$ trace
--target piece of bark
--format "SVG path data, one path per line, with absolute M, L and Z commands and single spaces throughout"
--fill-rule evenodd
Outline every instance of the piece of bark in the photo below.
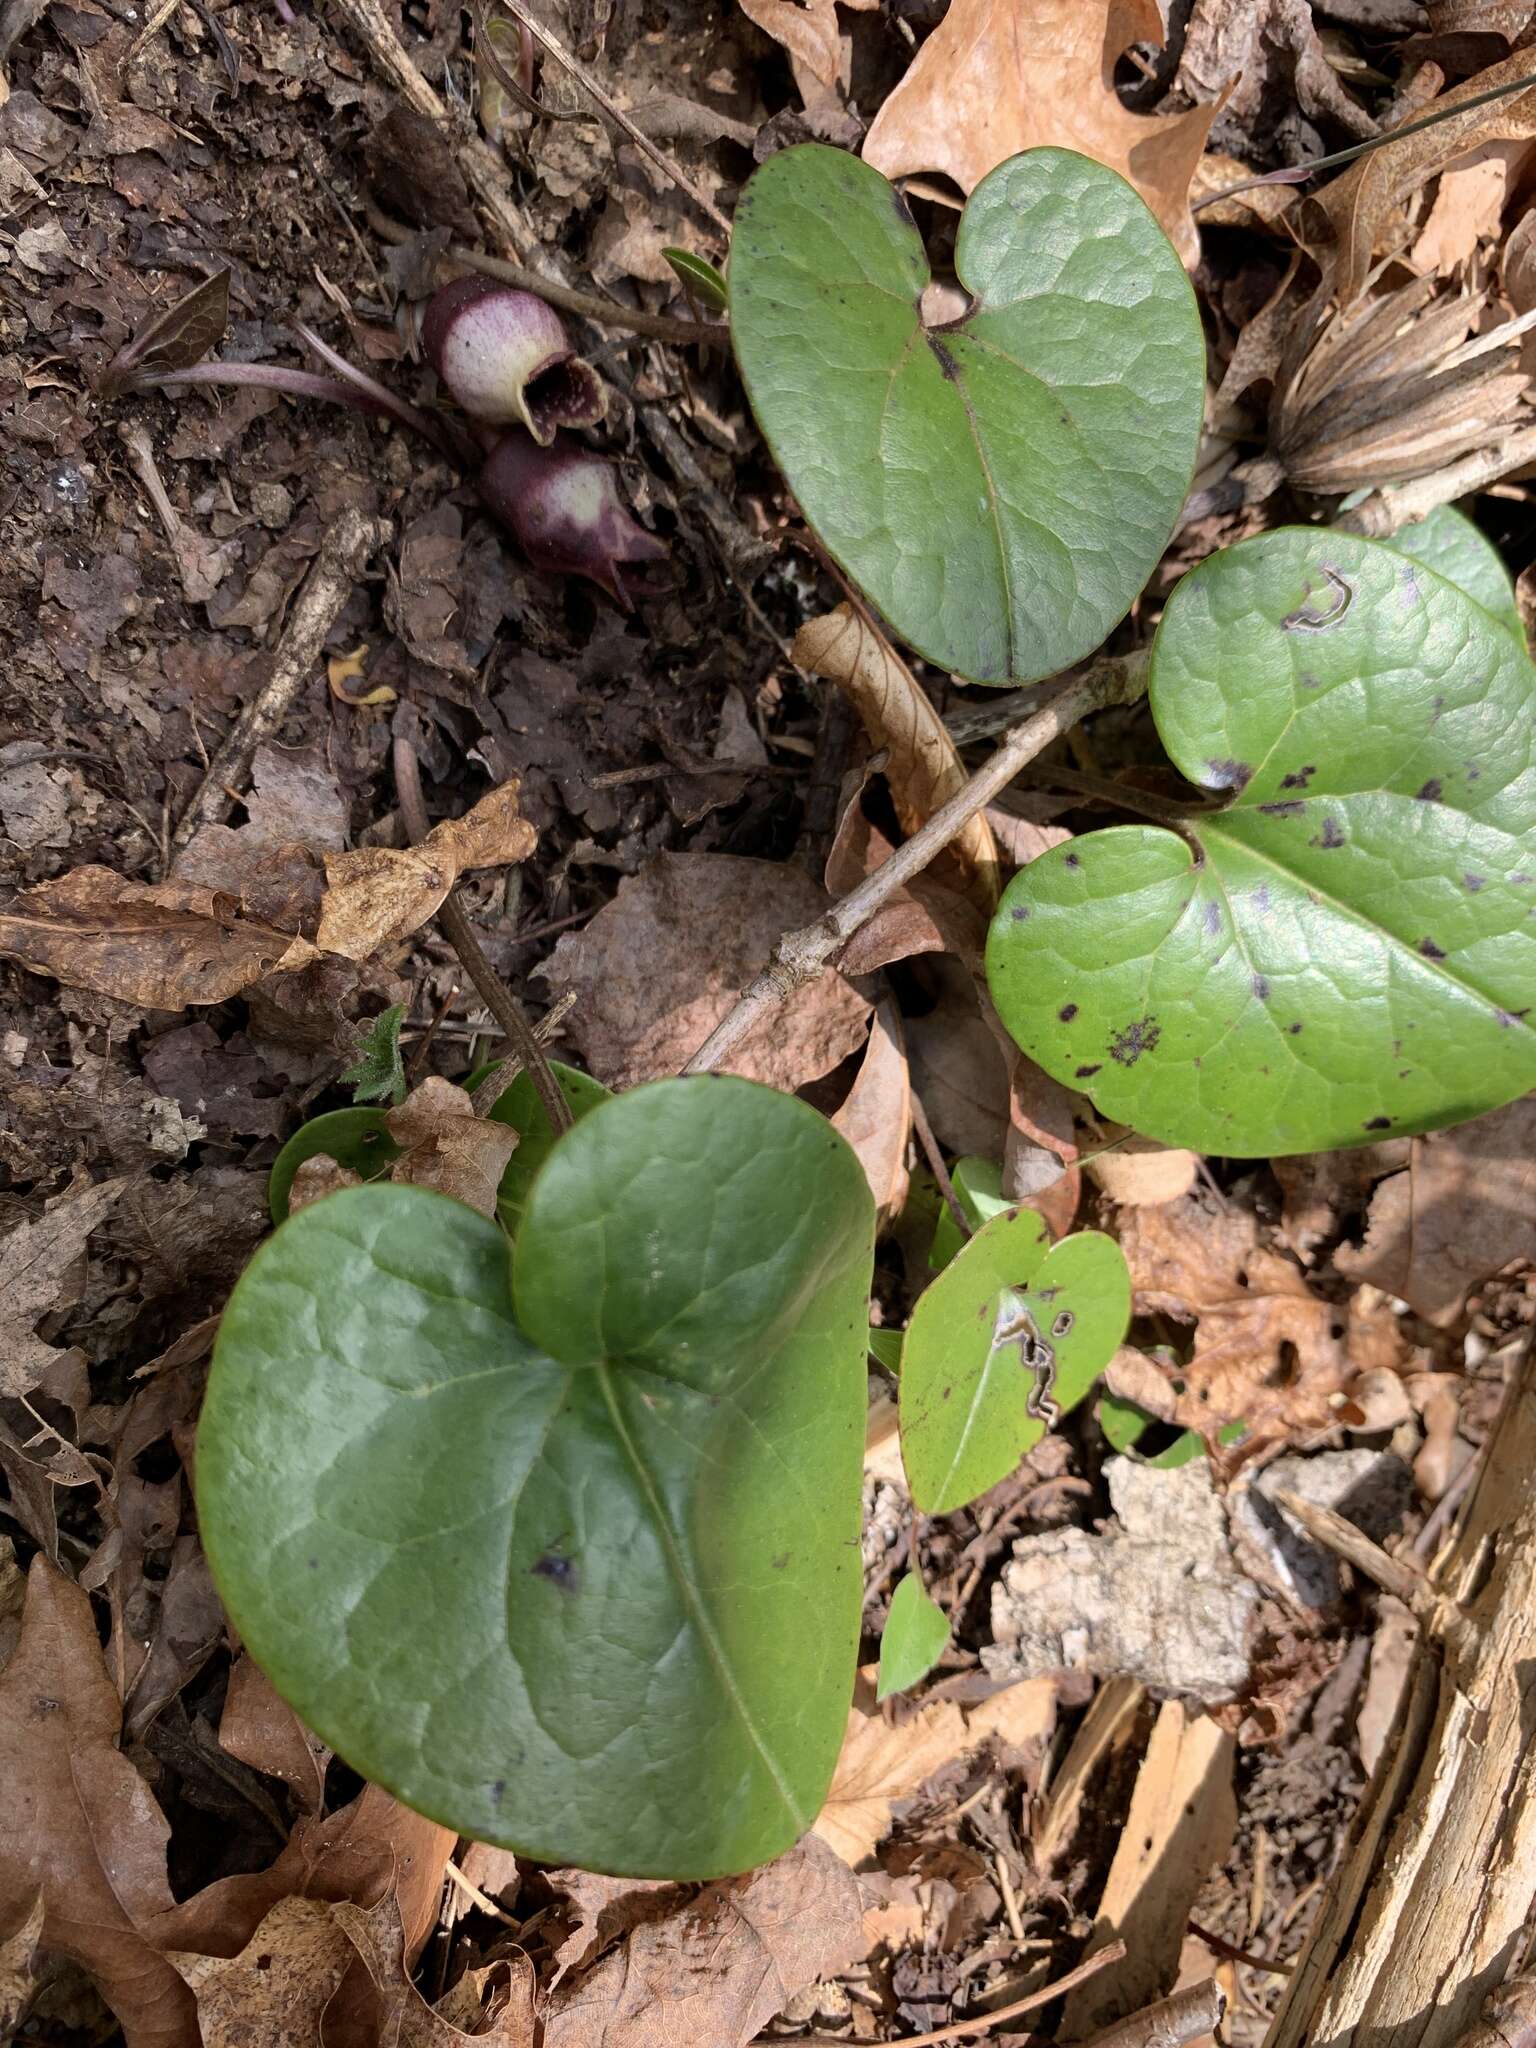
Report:
M 1487 1462 L 1455 1544 L 1434 1582 L 1449 1600 L 1459 1601 L 1468 1624 L 1454 1631 L 1455 1651 L 1422 1646 L 1407 1687 L 1401 1719 L 1354 1823 L 1349 1850 L 1294 1970 L 1266 2048 L 1369 2040 L 1372 2048 L 1452 2048 L 1477 2020 L 1483 2001 L 1525 1956 L 1527 1923 L 1536 1886 L 1536 1750 L 1528 1736 L 1536 1703 L 1536 1488 L 1536 1356 L 1527 1352 L 1491 1440 Z

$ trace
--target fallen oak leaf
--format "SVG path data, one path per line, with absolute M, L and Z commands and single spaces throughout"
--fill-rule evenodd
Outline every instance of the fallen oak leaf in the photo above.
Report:
M 1132 42 L 1164 43 L 1164 28 L 1155 0 L 953 0 L 947 12 L 878 113 L 864 142 L 863 158 L 892 180 L 919 171 L 943 171 L 967 194 L 998 164 L 1022 151 L 1044 145 L 1072 148 L 1115 170 L 1135 186 L 1188 266 L 1198 256 L 1198 240 L 1188 205 L 1189 189 L 1219 104 L 1167 118 L 1132 113 L 1121 105 L 1111 86 L 1115 64 Z
M 45 1907 L 41 1947 L 69 1956 L 86 1970 L 121 2023 L 128 2048 L 198 2048 L 192 1994 L 147 1933 L 157 1916 L 172 1908 L 165 1861 L 169 1827 L 146 1783 L 118 1747 L 122 1707 L 104 1661 L 87 1594 L 38 1556 L 30 1567 L 20 1640 L 0 1677 L 0 1779 L 7 1787 L 6 1825 L 0 1835 L 0 1924 L 14 1925 L 31 1911 L 39 1890 Z
M 0 2029 L 7 2040 L 13 2039 L 36 1988 L 33 1966 L 43 1928 L 45 1908 L 40 1890 L 21 1923 L 0 1941 Z
M 837 1974 L 865 1954 L 862 1887 L 847 1866 L 813 1833 L 783 1856 L 741 1878 L 711 1883 L 666 1919 L 639 1925 L 589 1970 L 568 1978 L 556 1989 L 545 2018 L 545 2048 L 743 2048 L 808 1984 Z
M 44 1315 L 72 1305 L 80 1290 L 68 1287 L 69 1270 L 79 1257 L 96 1225 L 114 1208 L 128 1181 L 117 1179 L 66 1191 L 49 1205 L 42 1219 L 14 1228 L 0 1243 L 0 1396 L 16 1400 L 30 1393 L 69 1355 L 35 1335 L 35 1325 Z
M 837 685 L 858 712 L 873 747 L 886 749 L 885 775 L 903 832 L 912 833 L 963 787 L 968 778 L 957 748 L 933 705 L 911 671 L 853 604 L 843 603 L 828 615 L 805 622 L 797 632 L 791 651 L 796 664 Z M 959 866 L 965 893 L 988 915 L 995 906 L 1000 886 L 998 851 L 990 825 L 980 813 L 970 818 L 947 850 L 951 866 Z
M 344 1909 L 299 1895 L 281 1899 L 266 1915 L 245 1947 L 234 1958 L 173 1951 L 169 1956 L 195 1998 L 202 2048 L 249 2048 L 263 2042 L 293 2044 L 293 2048 L 319 2048 L 322 2017 L 355 1961 L 354 1948 L 335 1916 Z

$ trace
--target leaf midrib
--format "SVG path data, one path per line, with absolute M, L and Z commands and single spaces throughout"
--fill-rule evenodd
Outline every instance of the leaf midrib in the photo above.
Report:
M 815 1815 L 805 1813 L 751 1715 L 702 1594 L 692 1576 L 647 1465 L 629 1429 L 616 1398 L 612 1366 L 602 1362 L 594 1368 L 614 1432 L 652 1518 L 676 1588 L 713 1665 L 725 1696 L 798 1832 L 805 1832 Z

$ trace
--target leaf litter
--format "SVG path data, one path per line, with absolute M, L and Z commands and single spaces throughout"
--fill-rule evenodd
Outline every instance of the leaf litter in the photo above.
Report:
M 410 1173 L 490 1212 L 510 1131 L 463 1116 L 460 1083 L 499 1043 L 430 920 L 456 881 L 500 974 L 530 1000 L 575 991 L 558 1050 L 618 1086 L 675 1070 L 787 931 L 861 880 L 981 759 L 965 686 L 892 653 L 809 554 L 722 360 L 651 353 L 604 329 L 611 414 L 599 429 L 646 524 L 669 536 L 677 579 L 623 621 L 518 562 L 432 455 L 358 420 L 254 392 L 135 401 L 136 442 L 77 400 L 131 334 L 162 368 L 193 360 L 234 316 L 243 361 L 282 358 L 288 319 L 339 313 L 380 374 L 413 375 L 395 321 L 475 220 L 452 162 L 387 147 L 393 97 L 334 23 L 218 17 L 151 36 L 91 9 L 54 24 L 89 83 L 90 125 L 39 28 L 8 21 L 0 174 L 34 206 L 0 286 L 18 353 L 0 363 L 15 478 L 0 585 L 12 654 L 0 743 L 7 953 L 0 1203 L 0 1744 L 17 1811 L 0 1847 L 0 2025 L 70 2042 L 160 2042 L 495 2040 L 653 2044 L 804 2036 L 880 2041 L 994 2008 L 1083 1953 L 1072 1924 L 1129 1936 L 1127 1956 L 1073 1999 L 1081 2027 L 1212 1961 L 1186 1923 L 1281 1960 L 1293 1953 L 1406 1679 L 1404 1611 L 1344 1581 L 1265 1494 L 1283 1483 L 1396 1540 L 1462 1484 L 1532 1323 L 1528 1103 L 1429 1138 L 1271 1164 L 1205 1160 L 1122 1133 L 999 1043 L 975 977 L 995 881 L 1096 821 L 1097 799 L 1051 793 L 1050 763 L 1102 780 L 1143 770 L 1135 714 L 1105 714 L 1055 750 L 744 1048 L 741 1069 L 811 1097 L 854 1142 L 883 1213 L 875 1334 L 900 1337 L 946 1197 L 908 1118 L 924 1110 L 947 1172 L 980 1157 L 1012 1197 L 1111 1231 L 1132 1263 L 1138 1318 L 1109 1375 L 1130 1441 L 1111 1457 L 1091 1404 L 971 1509 L 920 1523 L 889 1430 L 868 1465 L 866 1660 L 899 1579 L 917 1570 L 951 1623 L 951 1643 L 912 1699 L 857 1700 L 818 1835 L 764 1872 L 699 1890 L 547 1870 L 452 1838 L 336 1764 L 227 1634 L 203 1564 L 187 1477 L 209 1328 L 261 1228 L 271 1154 L 313 1108 L 343 1106 L 358 1041 L 398 1004 Z M 898 176 L 945 274 L 946 214 L 1002 156 L 1033 142 L 1082 149 L 1131 176 L 1192 264 L 1223 386 L 1195 506 L 1123 644 L 1142 642 L 1172 577 L 1236 532 L 1312 514 L 1286 492 L 1413 476 L 1524 421 L 1534 352 L 1521 336 L 1443 365 L 1532 304 L 1529 88 L 1314 181 L 1189 208 L 1219 189 L 1526 75 L 1531 8 L 1429 7 L 1379 5 L 1313 10 L 1201 0 L 1171 32 L 1150 5 L 977 0 L 902 9 L 725 0 L 636 38 L 618 9 L 583 50 L 727 213 L 750 158 L 814 135 Z M 625 139 L 516 111 L 537 240 L 558 269 L 658 312 L 687 313 L 661 248 L 709 246 L 699 217 Z M 219 737 L 256 694 L 326 527 L 349 508 L 398 525 L 217 822 L 172 849 Z M 173 126 L 213 109 L 246 156 L 310 165 L 257 297 L 217 224 L 189 296 L 185 224 L 244 218 L 240 154 Z M 424 848 L 405 846 L 386 761 L 402 733 L 418 750 L 441 824 Z M 1512 499 L 1480 498 L 1477 513 L 1518 572 L 1531 550 Z M 1246 1971 L 1229 2038 L 1256 2044 L 1275 1981 Z M 1251 495 L 1245 463 L 1267 443 L 1290 481 Z M 542 62 L 539 93 L 582 103 Z

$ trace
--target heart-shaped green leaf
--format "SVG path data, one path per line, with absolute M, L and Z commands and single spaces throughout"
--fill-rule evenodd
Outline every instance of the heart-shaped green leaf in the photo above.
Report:
M 1103 1114 L 1168 1143 L 1239 1157 L 1313 1151 L 1451 1124 L 1502 1104 L 1536 1086 L 1536 670 L 1509 633 L 1459 588 L 1393 549 L 1340 533 L 1283 528 L 1210 557 L 1174 590 L 1151 653 L 1151 706 L 1168 752 L 1188 778 L 1229 802 L 1170 831 L 1138 825 L 1082 836 L 1030 863 L 1007 889 L 988 938 L 987 974 L 996 1005 L 1013 1037 L 1053 1076 L 1089 1093 Z
M 1387 542 L 1394 550 L 1428 566 L 1464 590 L 1510 630 L 1523 652 L 1526 648 L 1526 637 L 1512 581 L 1497 550 L 1472 521 L 1450 505 L 1439 506 L 1422 520 L 1402 528 Z
M 998 1215 L 980 1230 L 920 1296 L 903 1347 L 899 1402 L 902 1455 L 914 1501 L 926 1513 L 945 1513 L 963 1506 L 1006 1476 L 1041 1437 L 1053 1419 L 1085 1398 L 1124 1335 L 1130 1314 L 1129 1277 L 1123 1256 L 1112 1240 L 1100 1233 L 1082 1232 L 1051 1248 L 1040 1217 L 1025 1208 Z
M 873 168 L 836 149 L 806 144 L 775 154 L 753 176 L 736 212 L 728 271 L 732 340 L 754 413 L 812 528 L 899 635 L 930 660 L 975 681 L 1001 683 L 1047 675 L 1092 651 L 1128 610 L 1165 548 L 1190 484 L 1202 415 L 1206 355 L 1195 300 L 1180 261 L 1138 194 L 1114 172 L 1072 151 L 1039 148 L 1002 162 L 972 192 L 956 240 L 955 270 L 974 301 L 961 322 L 927 329 L 918 307 L 931 273 L 907 205 Z
M 863 1171 L 845 1142 L 806 1104 L 742 1080 L 703 1078 L 657 1083 L 600 1105 L 554 1147 L 529 1198 L 514 1254 L 497 1225 L 440 1195 L 405 1185 L 351 1189 L 304 1208 L 259 1251 L 225 1311 L 199 1433 L 197 1488 L 202 1531 L 219 1590 L 253 1655 L 301 1716 L 357 1769 L 458 1831 L 546 1860 L 629 1874 L 700 1878 L 743 1870 L 786 1849 L 814 1819 L 836 1760 L 852 1684 L 860 1605 L 858 1532 L 873 1209 Z
M 917 1684 L 935 1665 L 950 1640 L 951 1630 L 947 1615 L 929 1596 L 916 1572 L 909 1572 L 899 1581 L 893 1593 L 881 1643 L 877 1685 L 877 1702 Z

